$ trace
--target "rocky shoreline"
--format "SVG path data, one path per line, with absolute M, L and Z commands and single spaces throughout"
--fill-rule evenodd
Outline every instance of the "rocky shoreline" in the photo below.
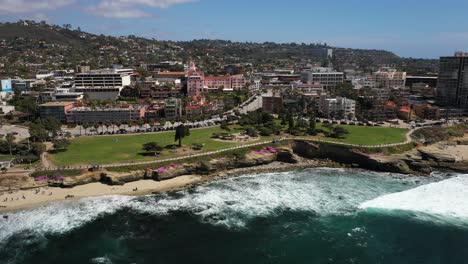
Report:
M 367 154 L 360 150 L 347 148 L 338 145 L 300 140 L 292 140 L 289 145 L 275 148 L 269 146 L 261 150 L 248 152 L 243 158 L 215 158 L 210 160 L 181 164 L 172 164 L 165 167 L 128 172 L 115 172 L 104 170 L 93 172 L 86 172 L 78 176 L 66 177 L 60 181 L 53 180 L 39 181 L 27 176 L 17 177 L 0 177 L 0 194 L 10 195 L 19 192 L 28 193 L 37 189 L 50 190 L 51 197 L 42 199 L 39 203 L 61 200 L 65 200 L 66 196 L 76 198 L 114 194 L 138 195 L 174 191 L 189 188 L 215 180 L 249 174 L 271 173 L 321 167 L 334 168 L 358 168 L 375 171 L 428 176 L 433 172 L 456 173 L 468 173 L 468 136 L 428 146 L 419 146 L 409 151 L 399 154 L 384 155 L 380 153 Z M 1 204 L 0 211 L 15 209 L 15 206 Z M 17 196 L 15 202 L 22 204 L 37 204 L 37 201 L 23 202 Z M 87 190 L 87 186 L 94 186 L 94 191 Z M 56 196 L 53 192 L 61 194 Z M 131 190 L 128 186 L 134 186 Z

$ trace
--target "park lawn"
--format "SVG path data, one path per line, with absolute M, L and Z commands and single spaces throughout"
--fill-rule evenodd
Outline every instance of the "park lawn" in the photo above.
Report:
M 175 131 L 150 134 L 137 134 L 113 136 L 104 136 L 84 137 L 73 139 L 67 151 L 49 155 L 56 166 L 95 164 L 109 164 L 113 163 L 137 161 L 154 160 L 155 156 L 143 156 L 142 145 L 149 142 L 156 142 L 165 148 L 165 146 L 179 143 L 174 141 Z M 201 129 L 192 129 L 189 136 L 184 138 L 182 142 L 184 146 L 192 146 L 193 143 L 204 143 L 203 152 L 211 151 L 238 145 L 238 143 L 216 141 L 210 138 L 214 132 L 226 132 L 217 127 Z M 177 154 L 165 149 L 159 158 L 163 159 L 177 156 Z
M 326 140 L 347 143 L 352 144 L 369 145 L 373 145 L 388 144 L 406 142 L 406 133 L 410 130 L 402 128 L 376 127 L 361 126 L 339 125 L 348 130 L 349 134 L 347 134 L 345 139 L 325 138 L 320 139 Z M 326 131 L 327 129 L 322 127 L 322 123 L 317 123 L 317 129 L 322 129 Z

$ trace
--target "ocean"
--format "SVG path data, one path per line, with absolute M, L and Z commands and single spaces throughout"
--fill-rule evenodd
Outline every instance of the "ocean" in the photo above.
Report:
M 359 170 L 327 169 L 323 168 L 280 173 L 249 175 L 219 180 L 177 193 L 133 197 L 125 196 L 110 196 L 55 203 L 32 209 L 7 214 L 9 219 L 0 219 L 0 263 L 48 264 L 55 263 L 79 264 L 156 263 L 377 263 L 468 263 L 468 175 L 438 176 L 428 178 Z

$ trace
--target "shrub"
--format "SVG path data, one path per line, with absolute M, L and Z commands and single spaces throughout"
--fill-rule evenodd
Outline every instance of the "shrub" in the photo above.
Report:
M 274 133 L 272 129 L 265 127 L 261 127 L 260 130 L 260 135 L 263 136 L 269 136 L 273 134 Z

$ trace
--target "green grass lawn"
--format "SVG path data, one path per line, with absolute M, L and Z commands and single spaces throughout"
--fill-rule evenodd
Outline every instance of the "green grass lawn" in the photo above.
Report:
M 348 130 L 349 134 L 347 134 L 345 139 L 323 138 L 323 140 L 336 141 L 340 142 L 353 144 L 372 145 L 387 144 L 404 142 L 406 138 L 405 134 L 409 131 L 406 129 L 398 128 L 378 127 L 356 126 L 340 125 Z M 317 129 L 323 128 L 326 132 L 321 123 L 317 124 Z
M 92 164 L 105 164 L 136 161 L 154 160 L 155 156 L 144 156 L 142 149 L 143 144 L 154 141 L 163 146 L 175 144 L 174 139 L 175 131 L 150 134 L 137 134 L 113 136 L 105 136 L 83 137 L 72 140 L 72 142 L 67 151 L 49 155 L 56 166 Z M 337 141 L 346 143 L 368 145 L 375 145 L 404 142 L 407 129 L 376 127 L 350 126 L 344 126 L 349 132 L 345 139 L 323 138 L 321 139 L 332 141 Z M 205 152 L 230 147 L 242 143 L 224 142 L 216 141 L 210 138 L 214 132 L 227 132 L 217 127 L 202 129 L 195 129 L 191 130 L 191 135 L 183 140 L 184 146 L 192 146 L 193 143 L 205 143 L 204 147 L 202 151 Z M 160 158 L 163 159 L 183 155 L 169 150 L 164 150 Z M 230 133 L 236 133 L 241 130 L 235 125 Z M 260 138 L 262 141 L 271 140 L 274 136 Z M 317 129 L 322 128 L 322 124 L 317 124 Z
M 142 145 L 153 141 L 158 143 L 162 146 L 173 144 L 178 144 L 174 140 L 175 131 L 150 134 L 137 134 L 113 136 L 82 137 L 73 140 L 67 151 L 50 155 L 54 164 L 59 166 L 89 164 L 105 164 L 134 161 L 154 160 L 155 156 L 143 156 Z M 183 146 L 192 146 L 193 143 L 204 143 L 203 152 L 220 149 L 236 145 L 238 143 L 216 141 L 210 138 L 214 132 L 226 132 L 217 127 L 202 129 L 193 129 L 190 131 L 191 135 L 183 139 Z M 173 157 L 178 155 L 168 150 L 164 150 L 160 158 L 163 159 Z

